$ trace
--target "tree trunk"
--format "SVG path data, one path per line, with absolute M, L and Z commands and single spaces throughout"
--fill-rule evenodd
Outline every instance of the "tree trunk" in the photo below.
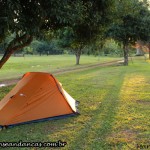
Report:
M 79 65 L 80 63 L 80 61 L 81 49 L 79 49 L 77 50 L 75 56 L 76 54 L 76 65 Z
M 150 59 L 150 42 L 148 45 L 149 57 L 149 61 Z
M 3 56 L 0 61 L 0 70 L 3 66 L 7 61 L 13 53 L 19 50 L 20 50 L 26 46 L 27 46 L 32 42 L 33 38 L 32 36 L 24 34 L 25 35 L 20 36 L 22 37 L 17 37 L 10 42 L 6 50 L 5 51 L 4 55 Z
M 76 55 L 76 65 L 79 65 L 80 59 L 80 55 Z
M 11 52 L 5 53 L 1 59 L 0 62 L 0 70 L 3 66 L 13 53 L 13 51 Z
M 128 66 L 128 45 L 126 44 L 123 45 L 124 57 L 124 65 L 127 66 Z

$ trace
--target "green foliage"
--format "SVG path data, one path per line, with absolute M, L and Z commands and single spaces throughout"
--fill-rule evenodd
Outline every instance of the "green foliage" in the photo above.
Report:
M 53 54 L 62 54 L 62 51 L 58 49 L 57 48 L 54 44 L 55 43 L 49 42 L 43 42 L 37 47 L 36 51 L 39 53 L 41 54 L 39 55 L 44 54 L 48 54 L 46 55 Z
M 145 7 L 143 3 L 132 0 L 130 1 L 121 1 L 117 2 L 116 7 L 116 11 L 114 14 L 116 19 L 110 28 L 108 32 L 109 36 L 113 37 L 116 40 L 125 44 L 133 43 L 139 39 L 144 40 L 145 40 L 149 37 L 150 29 L 150 25 L 149 27 L 150 21 L 150 13 L 147 7 Z
M 58 47 L 55 41 L 48 42 L 44 41 L 34 40 L 33 41 L 30 46 L 24 48 L 23 52 L 26 54 L 38 54 L 42 55 L 45 54 L 47 55 L 56 54 L 54 55 L 58 54 L 62 54 L 63 52 L 63 50 Z
M 72 28 L 74 32 L 75 38 L 76 38 L 75 41 L 82 44 L 87 45 L 91 42 L 92 42 L 97 39 L 97 35 L 99 34 L 103 34 L 104 29 L 108 26 L 110 21 L 109 17 L 111 10 L 112 5 L 113 7 L 113 1 L 107 0 L 104 1 L 100 0 L 101 1 L 98 0 L 94 1 L 88 1 L 86 6 L 86 10 L 87 11 L 83 10 L 83 17 L 81 17 L 79 22 L 75 22 L 72 26 Z
M 51 28 L 56 28 L 65 22 L 69 22 L 68 15 L 70 7 L 68 8 L 69 1 L 63 0 L 65 1 L 59 0 L 56 2 L 57 1 L 51 0 L 52 1 L 44 0 L 35 1 L 27 0 L 26 1 L 20 0 L 16 0 L 18 1 L 12 0 L 7 1 L 5 0 L 1 0 L 0 3 L 1 8 L 0 11 L 1 16 L 1 20 L 3 19 L 7 20 L 5 22 L 3 21 L 5 28 L 7 23 L 9 31 L 18 33 L 18 31 L 25 32 L 29 34 L 38 35 L 40 34 L 41 30 L 43 30 Z
M 2 31 L 8 26 L 7 30 L 11 31 L 12 33 L 17 32 L 24 32 L 30 34 L 39 36 L 41 32 L 42 33 L 42 35 L 45 30 L 53 29 L 57 29 L 63 27 L 67 25 L 74 27 L 76 31 L 76 33 L 80 35 L 80 37 L 84 38 L 85 37 L 81 35 L 87 35 L 88 38 L 93 32 L 96 28 L 95 29 L 92 27 L 96 27 L 98 23 L 102 21 L 102 16 L 104 21 L 104 17 L 108 11 L 108 7 L 112 4 L 110 0 L 104 1 L 95 1 L 87 0 L 83 1 L 57 0 L 58 1 L 53 0 L 49 1 L 50 0 L 40 0 L 38 1 L 26 0 L 27 1 L 19 0 L 16 1 L 14 0 L 5 1 L 7 0 L 1 0 L 0 3 L 0 15 L 1 28 L 0 30 L 3 36 L 6 33 Z
M 114 55 L 122 55 L 122 51 L 119 44 L 117 43 L 115 43 L 117 42 L 112 39 L 108 39 L 108 41 L 107 39 L 104 45 L 103 50 L 105 55 L 109 54 Z
M 97 39 L 97 35 L 104 32 L 106 27 L 109 25 L 109 21 L 110 21 L 109 17 L 111 10 L 112 5 L 110 4 L 113 4 L 113 1 L 108 0 L 104 1 L 92 1 L 88 0 L 90 1 L 76 1 L 75 4 L 77 7 L 73 8 L 76 13 L 77 17 L 75 21 L 70 25 L 69 24 L 69 28 L 66 28 L 60 32 L 61 35 L 59 36 L 62 40 L 61 44 L 64 46 L 69 46 L 69 45 L 73 47 L 73 49 L 79 49 L 81 46 L 82 48 L 86 45 L 88 45 Z M 74 18 L 75 16 L 73 13 L 72 17 Z
M 33 54 L 33 48 L 28 46 L 29 47 L 25 47 L 23 51 L 25 54 Z
M 107 35 L 116 40 L 119 42 L 121 42 L 123 46 L 124 56 L 124 65 L 128 65 L 128 53 L 129 49 L 128 48 L 129 44 L 136 44 L 134 43 L 138 40 L 147 40 L 150 36 L 150 25 L 149 27 L 150 21 L 150 11 L 149 11 L 147 6 L 144 5 L 144 3 L 138 1 L 132 0 L 122 1 L 122 0 L 120 1 L 116 1 L 116 7 L 114 11 L 114 21 L 110 27 L 107 33 Z
M 140 22 L 139 26 L 141 26 L 141 28 L 138 28 L 136 32 L 138 33 L 138 36 L 140 40 L 145 41 L 150 41 L 150 25 L 149 27 L 150 23 L 150 11 L 145 9 L 143 10 L 141 10 L 140 14 L 139 18 L 140 16 L 139 24 Z
M 59 46 L 63 48 L 67 48 L 71 47 L 71 45 L 74 39 L 74 34 L 72 28 L 68 27 L 66 27 L 57 31 L 57 42 L 58 46 Z
M 38 53 L 37 52 L 37 48 L 42 44 L 42 41 L 38 40 L 34 39 L 36 40 L 33 40 L 30 46 L 33 50 L 34 54 Z

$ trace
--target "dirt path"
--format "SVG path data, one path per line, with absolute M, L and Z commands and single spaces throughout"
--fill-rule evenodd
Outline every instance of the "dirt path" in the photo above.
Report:
M 57 75 L 66 73 L 73 72 L 81 71 L 93 68 L 100 67 L 110 66 L 113 65 L 118 64 L 123 60 L 116 60 L 112 61 L 103 63 L 99 64 L 101 63 L 96 64 L 92 64 L 90 65 L 84 66 L 77 68 L 62 69 L 55 71 L 51 72 L 52 74 Z M 0 88 L 4 86 L 7 87 L 5 86 L 9 86 L 17 83 L 21 78 L 22 77 L 15 79 L 13 79 L 5 80 L 0 83 Z

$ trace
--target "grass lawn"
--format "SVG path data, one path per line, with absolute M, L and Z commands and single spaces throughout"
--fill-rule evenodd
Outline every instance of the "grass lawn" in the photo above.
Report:
M 20 141 L 18 140 L 27 141 L 43 141 L 56 141 L 61 140 L 67 142 L 67 145 L 60 149 L 69 150 L 124 150 L 137 149 L 137 145 L 141 147 L 149 145 L 150 135 L 150 113 L 149 109 L 150 105 L 150 77 L 149 73 L 150 69 L 150 63 L 143 61 L 135 61 L 127 67 L 123 66 L 116 66 L 91 69 L 84 71 L 59 75 L 57 77 L 69 94 L 80 102 L 79 108 L 81 115 L 65 119 L 49 121 L 45 122 L 19 126 L 6 130 L 0 131 L 0 141 Z M 0 99 L 13 87 L 4 87 L 0 89 Z M 11 149 L 17 150 L 17 148 L 13 148 Z M 21 149 L 25 150 L 28 148 L 23 148 Z M 32 148 L 32 150 L 36 150 L 36 148 Z
M 122 58 L 110 57 L 102 57 L 88 56 L 84 56 L 86 55 L 81 56 L 80 65 L 76 66 L 75 63 L 75 56 L 73 55 L 52 55 L 48 56 L 26 56 L 25 58 L 23 57 L 11 57 L 9 60 L 0 71 L 0 81 L 7 79 L 13 78 L 17 78 L 23 75 L 24 73 L 32 71 L 42 71 L 51 72 L 65 68 L 75 68 L 90 64 L 103 63 L 101 62 L 111 61 L 116 59 L 120 59 Z

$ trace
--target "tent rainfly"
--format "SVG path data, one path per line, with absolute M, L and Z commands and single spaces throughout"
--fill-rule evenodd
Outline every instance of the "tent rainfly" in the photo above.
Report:
M 61 118 L 74 115 L 79 114 L 77 108 L 76 109 L 77 103 L 77 101 L 76 101 L 63 89 L 61 85 L 58 81 L 52 74 L 39 72 L 27 72 L 18 83 L 0 102 L 0 128 L 18 125 L 19 124 L 24 124 L 28 123 Z

